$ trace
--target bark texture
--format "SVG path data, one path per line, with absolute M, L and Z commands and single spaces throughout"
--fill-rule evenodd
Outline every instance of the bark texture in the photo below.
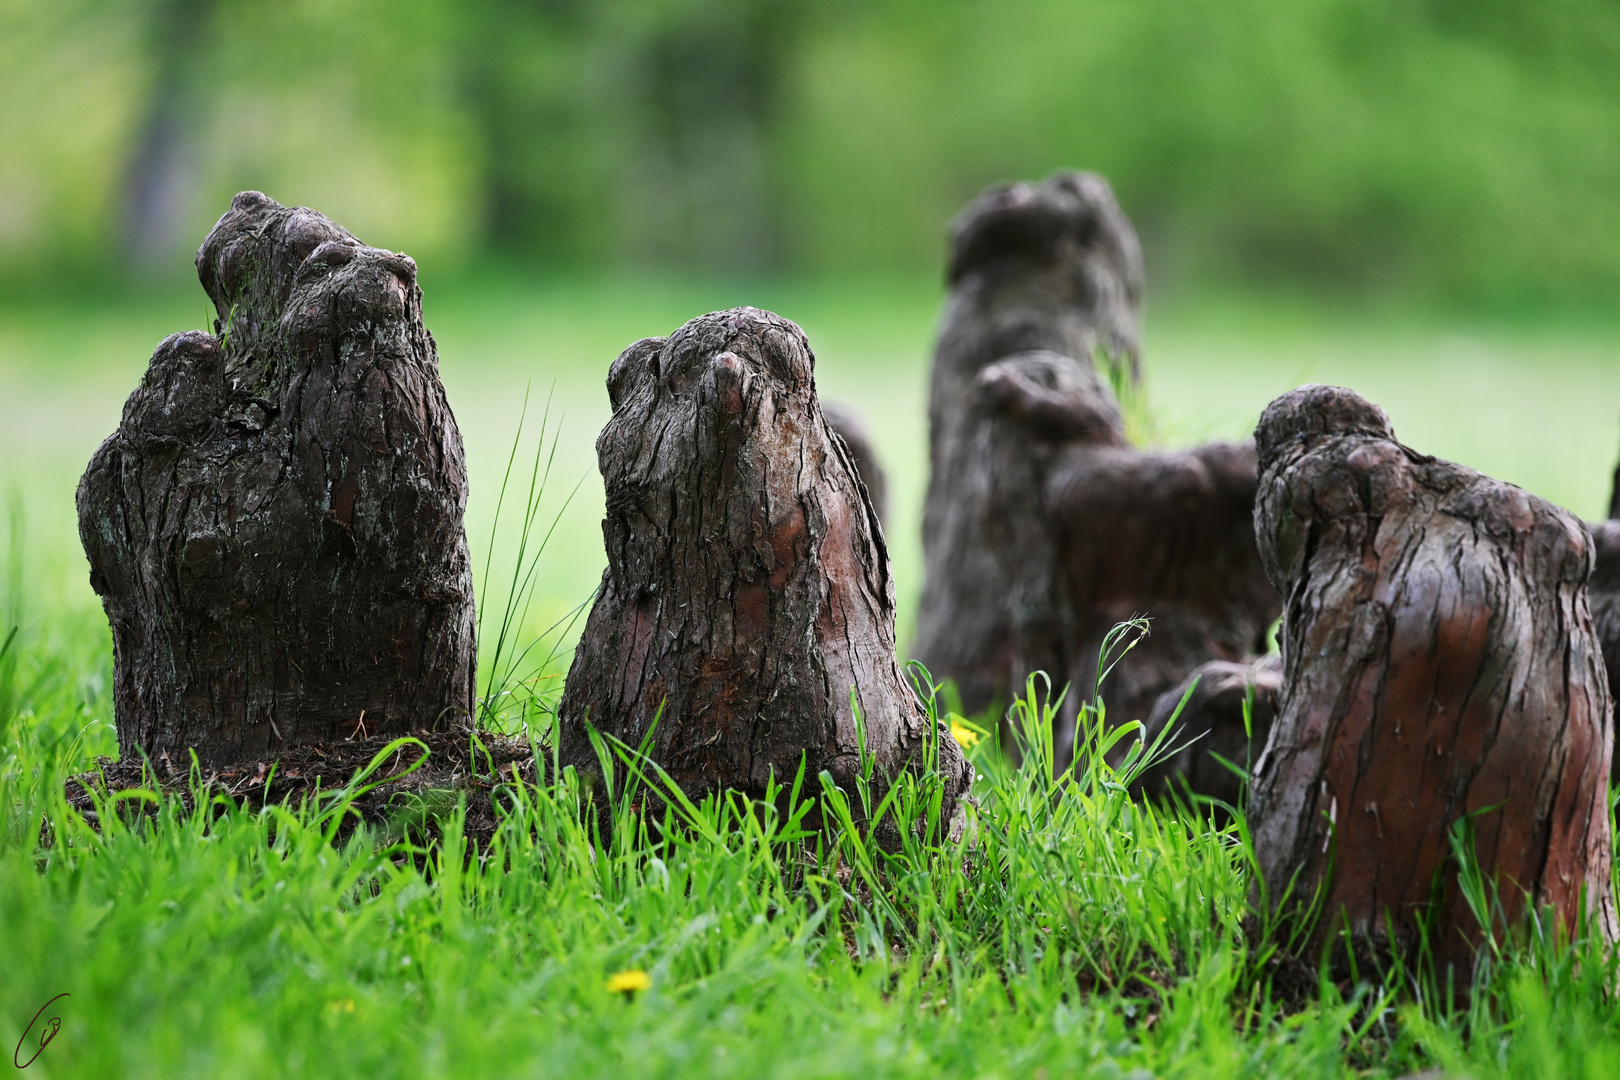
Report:
M 866 745 L 885 776 L 916 764 L 927 743 L 937 742 L 948 815 L 971 777 L 960 750 L 942 725 L 932 730 L 895 657 L 893 584 L 887 552 L 871 501 L 858 479 L 846 445 L 831 432 L 816 398 L 813 354 L 797 325 L 767 312 L 744 307 L 694 319 L 670 337 L 637 342 L 612 365 L 607 384 L 614 414 L 596 442 L 608 503 L 603 526 L 608 565 L 569 674 L 559 715 L 561 761 L 597 772 L 586 723 L 637 746 L 658 717 L 652 756 L 689 795 L 730 788 L 758 795 L 771 775 L 790 781 L 805 755 L 810 775 L 826 768 L 842 786 L 853 782 L 860 764 L 852 692 L 864 714 Z
M 865 484 L 879 522 L 886 525 L 888 505 L 887 494 L 887 477 L 872 443 L 864 419 L 852 406 L 838 402 L 824 402 L 823 411 L 829 427 L 844 441 L 851 460 L 861 481 Z
M 1525 894 L 1573 928 L 1584 891 L 1598 931 L 1612 939 L 1615 929 L 1606 778 L 1612 743 L 1610 696 L 1586 598 L 1593 546 L 1579 520 L 1540 498 L 1471 470 L 1414 452 L 1397 442 L 1383 411 L 1346 390 L 1319 386 L 1293 391 L 1269 405 L 1257 428 L 1261 475 L 1255 525 L 1268 572 L 1286 599 L 1283 697 L 1271 737 L 1256 769 L 1249 813 L 1259 867 L 1274 907 L 1297 874 L 1293 903 L 1322 889 L 1322 913 L 1305 948 L 1308 956 L 1347 923 L 1358 951 L 1411 950 L 1419 918 L 1431 919 L 1430 949 L 1439 966 L 1466 967 L 1483 933 L 1458 890 L 1448 837 L 1455 823 L 1471 814 L 1480 868 L 1498 881 L 1509 921 L 1524 913 Z
M 120 427 L 93 456 L 77 492 L 81 537 L 114 634 L 115 713 L 122 753 L 185 758 L 188 747 L 209 765 L 267 756 L 287 746 L 468 724 L 475 703 L 474 595 L 463 523 L 467 484 L 461 440 L 439 379 L 435 344 L 423 325 L 415 264 L 406 256 L 365 246 L 326 217 L 248 192 L 238 195 L 197 253 L 198 274 L 218 313 L 214 334 L 189 331 L 164 340 L 125 406 Z
M 1091 174 L 1064 171 L 1039 184 L 1021 183 L 992 187 L 966 207 L 951 224 L 947 301 L 937 342 L 930 383 L 930 475 L 923 524 L 925 580 L 913 652 L 937 678 L 954 678 L 967 709 L 977 712 L 1008 691 L 1013 614 L 1006 600 L 1010 584 L 985 538 L 983 488 L 991 479 L 976 459 L 983 413 L 978 375 L 988 366 L 1017 353 L 1048 352 L 1072 358 L 1089 373 L 1095 351 L 1136 372 L 1139 312 L 1144 284 L 1140 249 L 1135 233 L 1104 179 Z
M 1113 671 L 1105 698 L 1114 720 L 1144 719 L 1160 694 L 1208 659 L 1240 660 L 1252 653 L 1280 605 L 1261 568 L 1253 537 L 1254 452 L 1248 445 L 1213 444 L 1182 452 L 1147 452 L 1129 446 L 1115 393 L 1093 363 L 1099 356 L 1122 379 L 1135 379 L 1142 269 L 1135 235 L 1101 178 L 1065 172 L 1038 186 L 1023 184 L 992 190 L 968 207 L 953 225 L 949 298 L 935 358 L 930 406 L 931 472 L 924 522 L 925 582 L 915 652 L 935 677 L 956 680 L 965 708 L 975 712 L 1021 688 L 1027 673 L 1045 670 L 1056 685 L 1072 684 L 1056 745 L 1069 747 L 1077 704 L 1094 694 L 1102 638 L 1119 622 L 1144 614 L 1152 619 L 1152 633 Z
M 1150 797 L 1183 796 L 1185 789 L 1236 808 L 1242 797 L 1242 779 L 1218 758 L 1248 771 L 1265 744 L 1277 712 L 1282 685 L 1281 658 L 1269 655 L 1249 664 L 1213 660 L 1194 669 L 1183 681 L 1160 695 L 1145 723 L 1144 738 L 1150 745 L 1175 721 L 1164 745 L 1176 752 L 1143 773 L 1135 785 L 1136 793 Z M 1178 715 L 1176 711 L 1190 688 L 1191 692 Z M 1244 716 L 1245 702 L 1251 711 L 1246 725 Z

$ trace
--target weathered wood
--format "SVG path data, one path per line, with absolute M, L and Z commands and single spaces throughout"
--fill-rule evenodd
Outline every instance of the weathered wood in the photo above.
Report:
M 1043 671 L 1071 688 L 1053 733 L 1063 762 L 1071 750 L 1078 704 L 1097 695 L 1098 656 L 1114 626 L 1139 615 L 1151 618 L 1151 632 L 1115 666 L 1103 693 L 1111 723 L 1146 718 L 1158 697 L 1210 658 L 1237 661 L 1256 651 L 1281 606 L 1260 564 L 1251 524 L 1256 464 L 1252 447 L 1218 443 L 1176 452 L 1141 451 L 1126 445 L 1118 408 L 1106 383 L 1071 358 L 1051 353 L 1024 353 L 990 365 L 980 375 L 979 423 L 970 429 L 974 451 L 972 470 L 959 479 L 958 497 L 975 509 L 981 537 L 1002 581 L 1010 636 L 1003 677 L 1016 687 L 1030 671 Z
M 1018 353 L 1043 351 L 1071 357 L 1089 371 L 1095 351 L 1135 372 L 1143 275 L 1138 239 L 1105 181 L 1092 174 L 1065 172 L 1037 185 L 1022 183 L 993 187 L 967 206 L 952 223 L 948 273 L 949 293 L 933 361 L 929 405 L 930 475 L 924 510 L 923 540 L 925 580 L 913 652 L 937 678 L 955 679 L 966 709 L 977 712 L 1008 692 L 1012 613 L 1005 599 L 1013 586 L 985 541 L 985 494 L 990 479 L 978 463 L 981 418 L 979 374 L 991 364 Z
M 948 816 L 970 779 L 970 768 L 944 726 L 933 728 L 895 658 L 893 585 L 887 552 L 871 501 L 857 478 L 845 444 L 832 433 L 817 402 L 813 355 L 799 327 L 766 311 L 742 308 L 695 318 L 670 337 L 638 341 L 613 364 L 607 381 L 614 414 L 596 442 L 608 500 L 603 526 L 608 565 L 571 668 L 559 712 L 561 760 L 591 774 L 598 771 L 586 724 L 635 746 L 657 722 L 651 755 L 689 795 L 729 788 L 759 795 L 771 776 L 789 782 L 804 760 L 811 776 L 826 768 L 840 785 L 852 785 L 861 765 L 852 693 L 864 716 L 866 747 L 885 777 L 917 764 L 927 743 L 936 741 Z
M 218 313 L 214 334 L 190 331 L 164 340 L 125 406 L 121 425 L 91 459 L 78 492 L 81 537 L 114 634 L 114 711 L 122 752 L 184 761 L 189 748 L 207 765 L 271 756 L 279 747 L 468 724 L 475 697 L 474 597 L 463 521 L 467 484 L 461 440 L 439 379 L 435 346 L 423 324 L 415 264 L 406 256 L 368 247 L 320 214 L 248 192 L 238 195 L 197 253 L 198 274 Z
M 1197 667 L 1180 683 L 1160 695 L 1144 724 L 1143 739 L 1152 746 L 1174 719 L 1175 724 L 1162 745 L 1174 752 L 1139 776 L 1134 792 L 1152 798 L 1183 795 L 1186 790 L 1235 808 L 1241 804 L 1243 780 L 1228 764 L 1248 771 L 1265 745 L 1276 714 L 1282 686 L 1281 658 L 1271 655 L 1246 664 L 1215 660 Z M 1250 711 L 1247 723 L 1244 716 L 1246 703 Z
M 863 418 L 852 406 L 839 402 L 829 401 L 822 403 L 824 415 L 831 429 L 844 441 L 858 476 L 866 486 L 877 517 L 881 524 L 887 524 L 888 501 L 887 475 L 878 457 Z
M 924 523 L 925 581 L 915 652 L 936 678 L 955 679 L 965 708 L 975 712 L 1019 689 L 1030 671 L 1046 671 L 1056 685 L 1071 684 L 1055 742 L 1065 755 L 1071 743 L 1077 705 L 1095 694 L 1099 647 L 1115 624 L 1141 615 L 1152 619 L 1153 632 L 1114 669 L 1105 696 L 1112 721 L 1143 719 L 1161 693 L 1208 659 L 1240 660 L 1252 653 L 1281 606 L 1262 570 L 1252 537 L 1253 448 L 1217 443 L 1182 452 L 1149 452 L 1130 447 L 1115 393 L 1093 364 L 1100 358 L 1123 380 L 1137 377 L 1136 326 L 1143 275 L 1135 236 L 1103 180 L 1084 174 L 1061 174 L 1042 184 L 994 189 L 969 206 L 952 226 L 951 293 L 936 353 L 930 404 L 931 472 Z
M 1508 920 L 1523 916 L 1526 902 L 1550 907 L 1572 929 L 1585 893 L 1597 931 L 1612 939 L 1616 930 L 1606 781 L 1613 737 L 1609 691 L 1585 595 L 1593 548 L 1582 523 L 1546 501 L 1471 470 L 1417 453 L 1397 442 L 1383 411 L 1344 389 L 1312 386 L 1286 394 L 1267 407 L 1256 432 L 1261 474 L 1255 525 L 1268 573 L 1287 599 L 1283 648 L 1285 676 L 1280 711 L 1256 770 L 1249 815 L 1267 902 L 1287 916 L 1320 889 L 1322 913 L 1304 947 L 1308 957 L 1346 925 L 1357 951 L 1412 950 L 1420 918 L 1433 927 L 1428 946 L 1440 969 L 1453 964 L 1463 979 L 1482 932 L 1458 888 L 1449 839 L 1454 825 L 1471 815 L 1480 867 L 1498 886 Z

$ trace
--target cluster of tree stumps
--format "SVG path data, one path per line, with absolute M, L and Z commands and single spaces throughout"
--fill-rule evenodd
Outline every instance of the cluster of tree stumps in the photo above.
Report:
M 1134 781 L 1141 797 L 1194 795 L 1223 813 L 1246 812 L 1255 847 L 1255 926 L 1312 916 L 1305 953 L 1345 940 L 1354 954 L 1410 953 L 1423 926 L 1431 959 L 1464 968 L 1480 940 L 1541 909 L 1615 939 L 1607 790 L 1614 748 L 1610 677 L 1620 673 L 1620 520 L 1588 527 L 1543 499 L 1400 445 L 1382 411 L 1343 388 L 1303 387 L 1270 403 L 1251 441 L 1172 451 L 1133 446 L 1116 388 L 1136 385 L 1143 272 L 1135 234 L 1104 181 L 1085 173 L 991 189 L 952 223 L 948 298 L 930 383 L 930 476 L 924 519 L 925 582 L 914 653 L 975 712 L 1007 702 L 1036 672 L 1069 689 L 1052 735 L 1064 769 L 1073 764 L 1079 704 L 1102 697 L 1108 724 L 1141 721 L 1143 739 L 1171 749 Z M 115 638 L 115 717 L 126 771 L 149 758 L 182 773 L 191 755 L 237 794 L 279 760 L 312 791 L 328 768 L 352 771 L 359 749 L 415 733 L 450 766 L 435 782 L 536 781 L 535 764 L 507 741 L 483 771 L 452 746 L 477 734 L 475 604 L 465 535 L 466 469 L 409 258 L 366 246 L 319 214 L 244 192 L 198 251 L 198 272 L 220 316 L 213 331 L 164 341 L 79 487 L 80 532 Z M 554 751 L 592 786 L 605 736 L 647 755 L 689 797 L 734 789 L 756 798 L 805 769 L 849 791 L 919 774 L 936 786 L 942 820 L 960 816 L 974 776 L 967 754 L 926 708 L 900 665 L 881 469 L 857 414 L 820 404 L 810 344 L 796 325 L 766 311 L 738 307 L 629 346 L 608 371 L 612 417 L 596 442 L 606 496 L 605 569 L 558 706 Z M 1457 886 L 1459 851 L 1499 886 L 1497 913 L 1483 926 Z M 1099 652 L 1113 627 L 1142 616 L 1152 629 L 1099 687 Z M 1265 639 L 1280 615 L 1279 657 Z

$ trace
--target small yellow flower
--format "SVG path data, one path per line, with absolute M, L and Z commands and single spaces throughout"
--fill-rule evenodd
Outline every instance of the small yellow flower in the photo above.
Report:
M 333 1014 L 344 1013 L 353 1013 L 355 1010 L 355 1005 L 352 999 L 343 999 L 329 1002 L 326 1007 L 328 1011 Z
M 972 748 L 980 739 L 980 735 L 953 714 L 950 719 L 950 730 L 952 735 L 964 750 Z
M 608 979 L 606 985 L 607 990 L 612 993 L 632 993 L 650 989 L 653 982 L 647 973 L 639 969 L 630 969 L 613 974 Z

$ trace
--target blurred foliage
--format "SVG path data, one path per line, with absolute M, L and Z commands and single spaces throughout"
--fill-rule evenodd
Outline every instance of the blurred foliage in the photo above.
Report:
M 236 189 L 251 187 L 320 208 L 365 238 L 452 267 L 493 252 L 543 267 L 658 266 L 720 272 L 864 273 L 933 271 L 947 218 L 986 182 L 1074 165 L 1105 172 L 1143 233 L 1156 283 L 1262 282 L 1476 301 L 1549 297 L 1591 302 L 1620 286 L 1620 5 L 1613 0 L 1316 0 L 1185 0 L 1171 5 L 1097 0 L 460 0 L 6 0 L 0 15 L 0 263 L 13 276 L 105 271 L 111 265 L 178 268 Z

